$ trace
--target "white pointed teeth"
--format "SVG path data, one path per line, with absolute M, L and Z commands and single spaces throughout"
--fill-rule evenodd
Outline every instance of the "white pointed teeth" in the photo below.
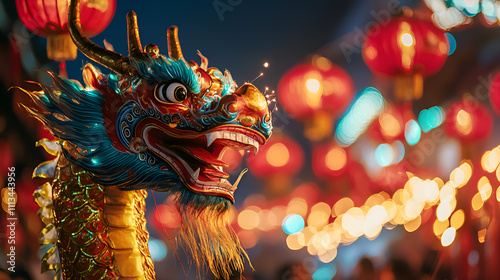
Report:
M 193 173 L 191 174 L 193 175 L 191 175 L 194 180 L 198 180 L 200 172 L 200 168 L 199 168 Z
M 220 138 L 218 134 L 220 133 L 216 132 L 212 132 L 214 133 L 209 133 L 206 135 L 207 139 L 207 147 L 209 147 L 216 139 Z
M 208 133 L 206 134 L 207 140 L 207 147 L 208 147 L 217 139 L 226 139 L 241 143 L 248 145 L 253 146 L 254 154 L 257 154 L 260 145 L 259 145 L 258 141 L 244 134 L 234 132 L 222 131 L 217 131 L 215 132 Z
M 258 153 L 259 149 L 259 145 L 257 143 L 257 146 L 254 146 L 253 149 L 254 156 L 256 156 Z

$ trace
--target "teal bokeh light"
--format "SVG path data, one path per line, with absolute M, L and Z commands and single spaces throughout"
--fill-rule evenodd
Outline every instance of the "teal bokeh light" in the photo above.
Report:
M 405 138 L 407 143 L 412 146 L 418 143 L 421 137 L 421 130 L 419 125 L 417 121 L 413 120 L 411 120 L 406 123 L 405 128 Z
M 438 127 L 443 123 L 444 119 L 444 111 L 441 107 L 437 106 L 435 106 L 428 109 L 425 109 L 420 112 L 418 118 L 418 122 L 422 131 L 426 133 L 433 129 Z
M 447 39 L 449 44 L 449 48 L 448 55 L 450 55 L 454 53 L 456 49 L 457 45 L 456 40 L 452 34 L 450 33 L 445 33 Z
M 336 268 L 335 264 L 325 264 L 317 269 L 312 276 L 313 280 L 330 280 L 335 276 L 337 271 L 337 266 Z
M 163 241 L 157 239 L 151 238 L 148 243 L 149 250 L 153 261 L 160 261 L 164 259 L 167 255 L 167 248 Z
M 337 141 L 340 146 L 345 147 L 354 143 L 361 134 L 365 131 L 368 126 L 381 112 L 384 106 L 385 101 L 380 93 L 376 88 L 369 87 L 364 90 L 352 104 L 342 118 L 341 118 L 337 127 L 335 136 Z
M 300 215 L 296 214 L 291 214 L 287 216 L 283 219 L 282 226 L 283 231 L 287 234 L 294 234 L 298 233 L 304 228 L 305 224 L 304 220 Z
M 380 166 L 385 167 L 390 165 L 394 163 L 395 159 L 395 154 L 392 147 L 388 144 L 383 143 L 385 144 L 381 144 L 376 148 L 375 153 L 375 158 L 377 162 Z

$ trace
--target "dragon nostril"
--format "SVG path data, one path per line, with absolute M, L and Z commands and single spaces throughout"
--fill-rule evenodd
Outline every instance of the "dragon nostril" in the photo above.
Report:
M 245 115 L 240 118 L 240 120 L 241 124 L 245 126 L 250 127 L 256 124 L 256 118 L 253 116 Z

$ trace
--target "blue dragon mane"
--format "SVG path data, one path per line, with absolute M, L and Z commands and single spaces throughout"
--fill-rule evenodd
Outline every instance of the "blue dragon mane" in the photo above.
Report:
M 157 58 L 149 57 L 145 59 L 139 59 L 131 58 L 130 61 L 132 65 L 139 73 L 142 79 L 149 83 L 153 83 L 161 81 L 177 80 L 182 81 L 187 88 L 193 93 L 200 93 L 200 88 L 197 75 L 185 64 L 183 60 L 174 60 L 161 55 Z

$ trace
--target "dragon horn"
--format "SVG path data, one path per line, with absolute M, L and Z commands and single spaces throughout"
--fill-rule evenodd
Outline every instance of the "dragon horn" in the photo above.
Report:
M 134 11 L 130 11 L 127 15 L 128 40 L 129 54 L 130 56 L 138 58 L 144 58 L 145 56 L 141 44 L 139 34 L 139 30 L 137 22 L 137 17 L 135 12 Z
M 174 25 L 170 27 L 167 31 L 168 52 L 170 58 L 177 60 L 181 59 L 182 60 L 187 64 L 183 56 L 178 37 L 178 27 Z
M 113 70 L 122 75 L 130 77 L 135 76 L 139 76 L 135 68 L 131 66 L 128 57 L 106 49 L 99 46 L 89 40 L 83 33 L 80 22 L 80 15 L 79 11 L 80 5 L 80 0 L 71 0 L 69 5 L 68 24 L 70 36 L 79 50 L 89 58 L 106 67 Z

